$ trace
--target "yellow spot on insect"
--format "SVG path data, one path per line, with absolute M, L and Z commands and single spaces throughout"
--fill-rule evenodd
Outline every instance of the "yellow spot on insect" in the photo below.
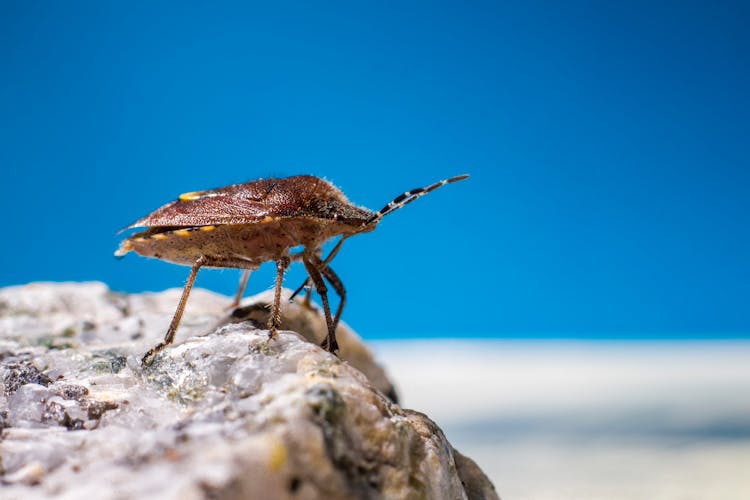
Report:
M 154 239 L 160 240 L 164 240 L 168 238 L 168 235 L 163 233 L 156 233 L 158 234 L 153 234 L 151 237 Z
M 261 222 L 262 223 L 269 223 L 274 221 L 275 219 L 275 218 L 270 216 L 266 216 Z
M 216 226 L 212 225 L 208 225 L 210 226 L 204 226 L 200 227 L 200 230 L 203 231 L 207 232 L 212 231 L 216 229 Z
M 203 192 L 201 191 L 197 191 L 199 192 L 190 192 L 179 195 L 179 200 L 182 201 L 192 201 L 197 199 L 200 198 Z
M 173 231 L 175 234 L 182 237 L 189 236 L 191 232 L 185 229 L 181 229 Z
M 117 251 L 113 254 L 117 257 L 121 257 L 125 255 L 129 251 L 133 250 L 133 245 L 130 240 L 126 240 L 121 243 L 121 244 Z

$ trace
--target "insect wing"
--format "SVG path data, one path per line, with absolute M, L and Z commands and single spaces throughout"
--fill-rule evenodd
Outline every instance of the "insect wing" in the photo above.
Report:
M 268 204 L 252 199 L 228 195 L 208 195 L 189 200 L 179 199 L 167 204 L 129 226 L 128 228 L 139 227 L 178 226 L 198 226 L 207 225 L 252 223 L 261 220 L 269 214 Z

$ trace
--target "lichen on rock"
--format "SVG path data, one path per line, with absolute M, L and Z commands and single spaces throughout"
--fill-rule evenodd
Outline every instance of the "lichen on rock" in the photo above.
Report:
M 356 335 L 343 325 L 340 332 L 341 360 L 316 346 L 326 331 L 317 312 L 296 303 L 285 308 L 284 327 L 277 338 L 268 343 L 267 331 L 262 328 L 268 295 L 257 296 L 233 315 L 226 312 L 227 298 L 195 289 L 175 344 L 158 355 L 151 366 L 141 367 L 139 357 L 165 330 L 177 292 L 130 295 L 112 293 L 102 283 L 83 284 L 38 284 L 0 289 L 0 378 L 3 383 L 0 399 L 0 496 L 5 499 L 38 497 L 157 498 L 497 498 L 494 488 L 475 464 L 454 450 L 434 422 L 421 413 L 399 407 L 392 384 Z

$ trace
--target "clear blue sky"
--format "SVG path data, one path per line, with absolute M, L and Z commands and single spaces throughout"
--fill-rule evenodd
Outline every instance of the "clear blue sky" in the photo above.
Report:
M 344 319 L 368 338 L 395 336 L 750 337 L 750 160 L 748 137 L 750 130 L 750 8 L 742 2 L 329 2 L 2 2 L 0 6 L 0 153 L 3 225 L 0 286 L 39 280 L 102 280 L 118 291 L 158 290 L 182 285 L 189 269 L 131 255 L 120 261 L 113 259 L 118 229 L 182 193 L 265 177 L 307 173 L 323 176 L 340 186 L 353 201 L 375 210 L 401 191 L 459 173 L 470 172 L 471 180 L 442 189 L 386 219 L 376 232 L 349 240 L 334 265 L 350 291 Z M 197 284 L 231 295 L 240 274 L 235 271 L 206 271 Z M 269 266 L 251 277 L 250 294 L 271 287 L 274 273 Z M 296 286 L 304 272 L 295 267 L 286 284 Z

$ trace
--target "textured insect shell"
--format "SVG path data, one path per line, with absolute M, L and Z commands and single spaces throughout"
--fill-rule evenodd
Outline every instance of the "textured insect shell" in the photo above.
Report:
M 349 235 L 374 229 L 375 224 L 362 226 L 372 214 L 369 210 L 353 206 L 339 190 L 326 181 L 313 176 L 297 176 L 284 179 L 268 179 L 207 191 L 185 194 L 130 226 L 148 226 L 149 230 L 133 235 L 125 240 L 116 255 L 121 256 L 133 249 L 142 256 L 154 257 L 178 264 L 191 265 L 201 256 L 210 257 L 213 267 L 229 267 L 255 269 L 263 262 L 287 255 L 290 248 L 299 245 L 315 248 L 328 239 L 340 234 Z
M 312 176 L 295 176 L 281 179 L 265 179 L 199 192 L 182 194 L 179 199 L 165 205 L 128 227 L 183 227 L 225 224 L 238 224 L 258 222 L 270 217 L 308 217 L 340 221 L 344 225 L 360 226 L 372 215 L 371 211 L 351 204 L 340 190 L 325 180 Z

